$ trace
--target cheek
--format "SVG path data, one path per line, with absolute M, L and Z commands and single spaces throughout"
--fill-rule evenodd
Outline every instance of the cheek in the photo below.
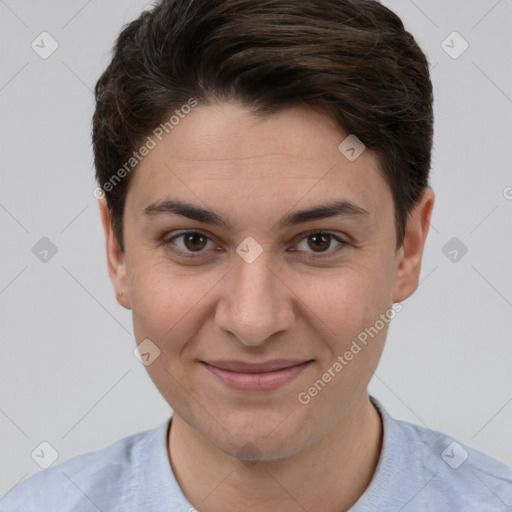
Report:
M 175 352 L 180 349 L 180 343 L 190 337 L 193 333 L 188 331 L 198 325 L 198 317 L 201 313 L 201 299 L 208 293 L 210 279 L 203 279 L 195 278 L 191 272 L 186 273 L 180 273 L 167 262 L 160 261 L 152 263 L 134 261 L 131 268 L 129 282 L 131 303 L 136 340 L 150 338 L 163 350 L 171 350 Z
M 316 370 L 304 384 L 298 399 L 301 404 L 310 404 L 316 412 L 309 417 L 340 417 L 347 408 L 366 388 L 376 369 L 382 353 L 390 320 L 394 316 L 387 288 L 386 276 L 374 274 L 354 272 L 337 280 L 331 280 L 329 293 L 322 295 L 317 287 L 311 286 L 309 307 L 313 310 L 323 312 L 321 324 L 329 326 L 323 328 L 316 355 L 319 356 L 319 364 Z M 383 314 L 387 321 L 381 319 Z
M 331 273 L 320 280 L 317 276 L 309 278 L 303 276 L 299 296 L 302 302 L 306 306 L 305 311 L 309 311 L 308 317 L 317 318 L 316 323 L 335 346 L 342 346 L 350 339 L 366 327 L 373 324 L 391 305 L 390 299 L 392 292 L 388 275 L 384 269 L 360 265 L 342 268 L 338 273 Z
M 201 339 L 209 339 L 215 312 L 215 300 L 224 283 L 222 279 L 226 269 L 206 272 L 193 267 L 179 267 L 160 257 L 151 259 L 151 253 L 132 259 L 129 276 L 130 297 L 135 338 L 139 344 L 145 339 L 149 339 L 158 346 L 161 354 L 156 365 L 146 367 L 150 375 L 160 370 L 165 373 L 164 367 L 182 380 L 186 377 L 185 365 L 197 357 L 200 348 L 198 344 Z M 201 330 L 208 332 L 203 336 Z

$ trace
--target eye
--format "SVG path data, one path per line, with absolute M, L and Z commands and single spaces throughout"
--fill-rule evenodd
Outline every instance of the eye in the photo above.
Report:
M 207 235 L 198 231 L 186 231 L 173 236 L 173 237 L 162 240 L 162 245 L 168 247 L 180 256 L 189 257 L 196 257 L 195 253 L 202 253 L 204 248 L 208 245 L 208 241 L 215 247 Z M 181 239 L 183 243 L 179 244 L 174 241 Z
M 328 232 L 320 231 L 311 231 L 302 235 L 303 237 L 295 250 L 301 250 L 300 246 L 312 249 L 312 255 L 306 257 L 313 258 L 331 256 L 343 248 L 347 243 L 338 236 Z M 337 245 L 334 250 L 328 250 L 333 240 L 337 242 Z

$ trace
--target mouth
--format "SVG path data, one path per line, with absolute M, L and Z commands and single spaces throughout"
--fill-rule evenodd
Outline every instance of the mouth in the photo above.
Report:
M 200 362 L 208 371 L 219 379 L 224 384 L 233 389 L 245 391 L 271 391 L 289 382 L 311 364 L 314 360 L 287 360 L 282 359 L 259 363 L 250 363 L 239 361 L 224 360 L 220 361 Z

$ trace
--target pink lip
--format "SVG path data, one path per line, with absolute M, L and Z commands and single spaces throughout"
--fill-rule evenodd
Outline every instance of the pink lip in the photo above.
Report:
M 268 391 L 278 388 L 291 380 L 309 365 L 313 361 L 283 360 L 276 360 L 257 364 L 238 361 L 211 361 L 208 363 L 202 361 L 203 366 L 222 381 L 223 383 L 232 388 L 245 391 Z

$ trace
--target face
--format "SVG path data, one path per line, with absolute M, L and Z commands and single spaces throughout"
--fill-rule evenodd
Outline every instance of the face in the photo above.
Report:
M 266 460 L 290 456 L 312 445 L 337 425 L 363 395 L 379 360 L 395 302 L 405 299 L 416 288 L 426 223 L 412 221 L 404 247 L 396 252 L 392 194 L 378 170 L 377 158 L 367 149 L 353 162 L 337 148 L 347 136 L 325 114 L 302 108 L 293 108 L 263 119 L 232 103 L 195 108 L 146 156 L 133 175 L 126 200 L 124 218 L 125 254 L 117 250 L 103 204 L 110 274 L 117 292 L 123 291 L 122 305 L 132 310 L 137 345 L 148 338 L 161 353 L 146 367 L 152 380 L 177 415 L 220 450 L 234 456 L 245 446 L 255 445 Z M 192 208 L 177 211 L 177 201 L 208 211 L 201 216 Z M 320 211 L 323 206 L 338 203 L 336 212 Z M 296 215 L 307 210 L 316 210 L 316 215 Z

